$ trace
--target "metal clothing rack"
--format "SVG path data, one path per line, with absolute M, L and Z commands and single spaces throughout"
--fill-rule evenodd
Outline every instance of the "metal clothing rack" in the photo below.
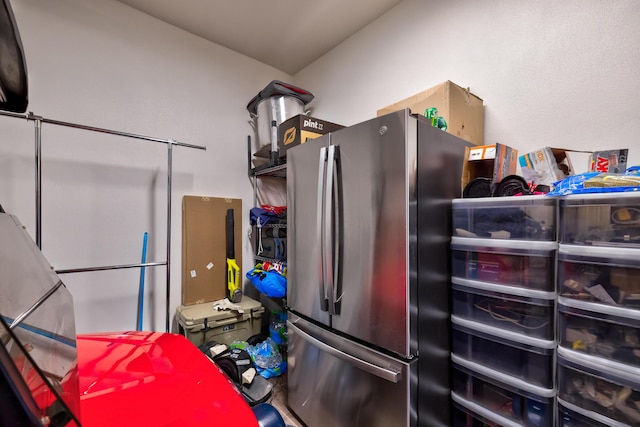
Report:
M 179 142 L 172 139 L 163 139 L 107 129 L 49 119 L 30 113 L 22 114 L 0 111 L 0 115 L 4 116 L 24 119 L 35 122 L 35 133 L 36 193 L 36 245 L 42 250 L 42 235 L 41 231 L 42 225 L 41 215 L 42 207 L 42 165 L 41 152 L 42 138 L 41 131 L 43 122 L 51 124 L 96 132 L 109 134 L 148 141 L 167 144 L 168 154 L 167 187 L 167 228 L 166 251 L 166 261 L 134 264 L 93 267 L 61 270 L 55 272 L 61 274 L 131 268 L 137 268 L 159 266 L 166 266 L 166 315 L 165 330 L 169 333 L 170 323 L 170 269 L 171 247 L 171 205 L 172 183 L 172 163 L 173 147 L 178 146 L 202 150 L 206 150 L 206 147 Z

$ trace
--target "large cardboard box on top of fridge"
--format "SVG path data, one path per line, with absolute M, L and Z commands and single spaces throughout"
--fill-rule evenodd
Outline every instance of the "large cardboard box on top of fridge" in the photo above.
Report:
M 225 298 L 227 285 L 226 280 L 227 275 L 226 226 L 227 209 L 234 209 L 234 244 L 235 258 L 238 265 L 242 267 L 242 203 L 241 199 L 192 196 L 183 196 L 182 208 L 182 305 L 189 305 L 215 301 Z
M 437 117 L 443 117 L 447 127 L 446 131 L 476 145 L 484 145 L 484 119 L 483 100 L 465 88 L 461 87 L 449 80 L 431 88 L 378 110 L 376 115 L 380 116 L 409 107 L 412 114 L 425 115 L 426 109 L 437 108 Z

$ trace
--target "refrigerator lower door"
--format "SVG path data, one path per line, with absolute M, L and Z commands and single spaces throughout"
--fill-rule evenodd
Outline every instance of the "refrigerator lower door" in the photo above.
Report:
M 288 405 L 308 427 L 366 427 L 417 426 L 416 407 L 417 359 L 409 362 L 393 358 L 346 339 L 290 313 L 288 323 Z

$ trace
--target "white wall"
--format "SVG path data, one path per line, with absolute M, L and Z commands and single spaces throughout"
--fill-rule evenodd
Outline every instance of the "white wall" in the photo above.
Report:
M 243 226 L 247 229 L 252 192 L 246 169 L 247 102 L 272 79 L 289 81 L 314 92 L 313 115 L 346 126 L 374 117 L 377 109 L 448 79 L 468 87 L 485 101 L 485 141 L 506 143 L 523 152 L 547 145 L 577 149 L 629 148 L 631 163 L 640 164 L 640 78 L 640 52 L 637 27 L 640 22 L 640 2 L 633 0 L 600 1 L 583 0 L 529 2 L 501 0 L 451 1 L 406 0 L 294 77 L 186 33 L 111 0 L 12 0 L 28 61 L 30 89 L 30 111 L 48 118 L 175 140 L 208 147 L 206 151 L 174 148 L 172 230 L 171 311 L 180 303 L 181 247 L 181 198 L 185 194 L 243 198 Z M 149 261 L 165 260 L 165 234 L 167 146 L 44 124 L 43 133 L 43 252 L 56 269 L 138 263 L 145 230 L 150 233 Z M 139 275 L 137 269 L 67 275 L 63 278 L 75 297 L 78 331 L 134 329 Z M 19 217 L 35 237 L 33 123 L 0 116 L 0 204 Z M 147 269 L 145 329 L 164 330 L 165 269 Z M 248 245 L 244 252 L 244 271 L 252 266 Z
M 374 117 L 378 109 L 447 80 L 466 87 L 485 101 L 485 144 L 500 142 L 518 149 L 521 154 L 546 146 L 584 150 L 630 148 L 630 164 L 640 164 L 640 38 L 640 2 L 633 0 L 617 0 L 605 3 L 595 0 L 554 0 L 532 1 L 488 0 L 463 1 L 405 0 L 385 15 L 297 74 L 295 83 L 316 94 L 314 116 L 345 125 L 349 125 Z M 572 160 L 578 173 L 587 170 L 586 157 Z
M 30 89 L 29 111 L 47 118 L 206 146 L 206 151 L 175 147 L 173 151 L 172 243 L 171 260 L 171 314 L 181 299 L 181 203 L 183 195 L 242 198 L 244 230 L 248 229 L 248 212 L 254 196 L 247 172 L 247 136 L 251 131 L 246 103 L 272 79 L 291 80 L 291 76 L 168 25 L 112 0 L 11 0 L 27 58 Z M 166 231 L 167 145 L 43 124 L 43 199 L 42 250 L 55 269 L 140 263 L 143 233 L 150 232 L 147 261 L 166 261 Z M 135 269 L 72 274 L 62 277 L 75 298 L 77 328 L 80 332 L 135 329 L 139 271 Z M 0 116 L 0 203 L 7 211 L 17 215 L 35 239 L 34 123 Z M 165 330 L 165 267 L 147 268 L 144 329 Z M 252 267 L 251 252 L 245 239 L 244 272 Z

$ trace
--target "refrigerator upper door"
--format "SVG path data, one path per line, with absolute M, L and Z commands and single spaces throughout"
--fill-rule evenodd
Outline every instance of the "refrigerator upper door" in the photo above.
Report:
M 332 274 L 328 283 L 330 290 L 329 308 L 332 327 L 351 336 L 406 357 L 417 353 L 417 337 L 411 337 L 414 328 L 410 325 L 416 322 L 415 314 L 411 319 L 410 300 L 411 281 L 417 278 L 409 273 L 409 253 L 415 253 L 415 190 L 416 140 L 417 126 L 406 110 L 384 116 L 343 129 L 331 135 L 331 143 L 335 148 L 331 194 L 328 198 L 333 218 L 327 222 L 332 229 Z
M 325 188 L 328 151 L 330 135 L 326 135 L 287 151 L 287 213 L 288 241 L 287 255 L 288 259 L 288 281 L 287 304 L 291 309 L 326 325 L 329 325 L 328 301 L 329 297 L 325 274 L 327 266 L 322 257 L 324 224 L 322 212 L 326 193 Z

